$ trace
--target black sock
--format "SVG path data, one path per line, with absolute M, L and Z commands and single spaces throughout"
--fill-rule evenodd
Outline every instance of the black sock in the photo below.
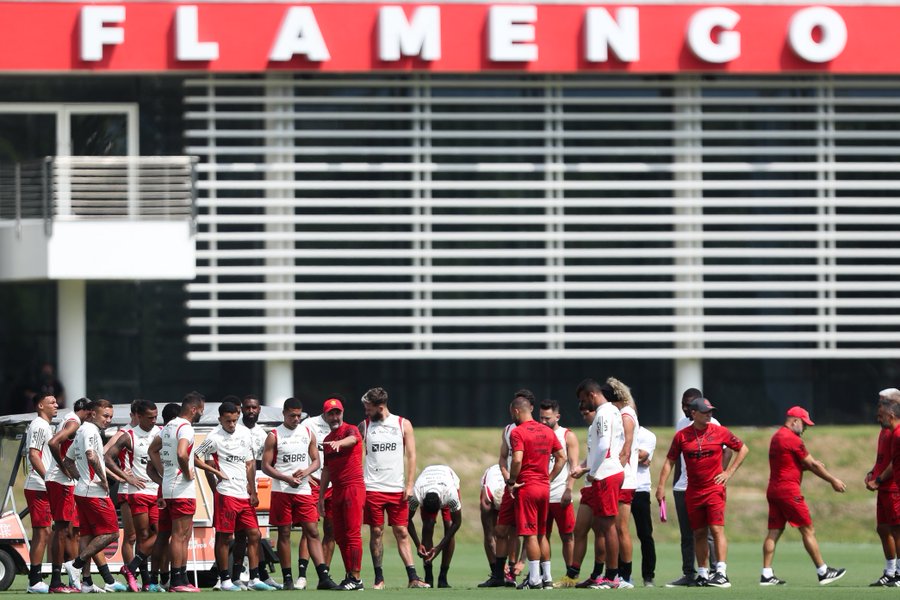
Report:
M 240 576 L 243 570 L 243 566 L 242 562 L 235 562 L 232 567 L 232 573 L 231 573 L 233 581 L 240 581 Z
M 330 575 L 328 567 L 324 562 L 320 564 L 315 566 L 315 569 L 317 573 L 318 577 L 320 581 L 329 579 Z
M 625 562 L 620 560 L 620 567 L 619 571 L 622 578 L 627 581 L 630 581 L 632 576 L 632 562 Z
M 604 571 L 604 562 L 595 562 L 593 570 L 591 574 L 591 579 L 595 579 L 602 576 Z
M 439 575 L 439 579 L 438 577 L 439 582 L 446 582 L 449 569 L 449 566 L 441 566 L 440 568 Z
M 140 565 L 140 570 L 141 580 L 144 585 L 148 585 L 151 583 L 150 578 L 150 573 L 147 559 Z
M 308 565 L 309 565 L 309 559 L 298 559 L 298 577 L 306 577 Z
M 161 585 L 165 585 L 169 583 L 170 579 L 170 572 L 162 571 L 159 574 L 159 581 Z
M 133 559 L 128 563 L 127 567 L 133 575 L 138 572 L 141 566 L 146 560 L 147 556 L 139 552 L 135 552 Z
M 409 581 L 414 581 L 419 579 L 417 574 L 415 565 L 406 565 L 406 570 Z
M 152 585 L 158 585 L 159 581 L 159 572 L 157 571 L 150 571 L 149 574 L 149 583 Z
M 506 557 L 496 557 L 492 569 L 492 576 L 499 579 L 504 579 L 504 568 L 506 564 Z
M 108 563 L 98 567 L 99 573 L 106 584 L 114 584 L 115 580 L 111 574 Z
M 606 580 L 612 581 L 616 579 L 619 575 L 619 568 L 609 568 L 609 566 L 606 570 Z
M 249 574 L 250 580 L 253 580 L 258 579 L 259 575 L 259 569 L 258 567 L 256 568 L 250 568 Z
M 73 562 L 73 568 L 80 571 L 83 567 L 85 563 L 86 562 L 79 557 L 76 557 Z
M 35 565 L 31 565 L 29 571 L 29 586 L 34 585 L 41 581 L 41 567 L 40 563 Z
M 89 587 L 93 586 L 93 582 L 91 574 L 82 578 L 82 585 L 85 586 Z
M 426 582 L 433 581 L 433 563 L 425 563 L 423 567 Z
M 574 564 L 567 566 L 566 572 L 566 576 L 572 579 L 578 579 L 580 572 L 580 565 Z
M 374 566 L 374 580 L 376 583 L 380 582 L 384 580 L 383 573 L 383 568 L 380 566 Z
M 282 573 L 283 581 L 285 584 L 293 579 L 292 574 L 292 569 L 289 567 L 285 567 L 287 568 L 282 568 Z
M 220 570 L 218 576 L 219 576 L 219 580 L 224 583 L 226 580 L 230 580 L 230 576 L 228 573 L 227 569 L 225 570 Z
M 263 563 L 260 563 L 258 568 L 259 572 L 259 576 L 260 580 L 265 581 L 269 579 L 270 575 L 267 570 Z
M 62 586 L 61 573 L 62 569 L 61 565 L 52 565 L 51 578 L 50 587 L 58 587 Z

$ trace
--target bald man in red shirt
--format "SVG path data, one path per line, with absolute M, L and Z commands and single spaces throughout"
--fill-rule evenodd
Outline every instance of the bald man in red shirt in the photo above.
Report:
M 346 571 L 346 576 L 336 589 L 352 591 L 365 589 L 360 578 L 363 548 L 360 531 L 363 523 L 363 510 L 365 502 L 365 487 L 362 460 L 362 437 L 358 428 L 343 421 L 344 410 L 342 398 L 333 395 L 325 401 L 323 408 L 324 418 L 331 428 L 331 432 L 323 440 L 324 465 L 319 486 L 319 514 L 325 514 L 324 505 L 326 492 L 331 481 L 332 485 L 332 495 L 333 527 L 335 540 L 340 550 Z
M 803 543 L 816 568 L 820 585 L 827 585 L 843 577 L 845 570 L 828 567 L 821 555 L 809 511 L 801 492 L 802 470 L 808 470 L 831 484 L 835 491 L 841 493 L 846 490 L 845 484 L 826 470 L 823 464 L 815 460 L 805 447 L 801 437 L 807 427 L 814 425 L 807 410 L 796 405 L 787 411 L 784 425 L 778 429 L 771 439 L 769 451 L 770 477 L 767 491 L 768 509 L 768 533 L 763 545 L 763 566 L 760 582 L 761 587 L 781 585 L 786 582 L 775 576 L 772 566 L 776 545 L 787 523 L 797 527 L 803 539 Z

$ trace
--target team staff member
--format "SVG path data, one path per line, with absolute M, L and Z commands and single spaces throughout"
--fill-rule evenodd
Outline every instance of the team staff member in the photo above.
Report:
M 97 566 L 106 585 L 101 589 L 93 583 L 90 568 L 90 558 L 103 556 L 101 552 L 118 539 L 119 533 L 118 518 L 113 504 L 109 497 L 109 479 L 104 465 L 102 432 L 112 420 L 113 408 L 109 401 L 101 399 L 88 404 L 89 415 L 79 427 L 74 440 L 66 452 L 64 463 L 67 470 L 76 473 L 77 481 L 75 485 L 74 494 L 80 525 L 80 552 L 71 564 L 71 569 L 82 570 L 81 592 L 86 593 L 98 593 L 120 590 L 111 574 L 104 558 Z M 137 580 L 127 577 L 129 591 L 138 592 Z
M 192 531 L 193 517 L 196 510 L 196 491 L 194 479 L 194 430 L 192 424 L 199 420 L 205 407 L 205 397 L 196 392 L 191 392 L 183 399 L 179 415 L 164 426 L 159 435 L 152 442 L 148 452 L 155 469 L 162 474 L 162 498 L 166 505 L 166 515 L 171 524 L 170 544 L 171 562 L 171 574 L 170 591 L 181 592 L 199 592 L 198 588 L 189 583 L 186 572 L 187 550 Z
M 49 441 L 53 434 L 50 423 L 58 411 L 57 399 L 51 395 L 37 394 L 31 399 L 37 416 L 26 429 L 24 453 L 27 459 L 28 471 L 24 487 L 24 492 L 32 524 L 32 538 L 30 548 L 29 584 L 26 593 L 49 593 L 50 587 L 41 580 L 41 569 L 49 536 L 48 529 L 53 522 L 44 479 L 52 459 L 49 448 Z
M 320 460 L 319 466 L 310 477 L 309 481 L 313 498 L 318 499 L 319 495 L 319 484 L 324 463 L 323 452 L 324 452 L 323 439 L 332 431 L 323 414 L 314 417 L 310 417 L 302 422 L 316 435 Z M 335 545 L 331 507 L 332 488 L 328 488 L 325 493 L 325 512 L 318 515 L 322 519 L 321 546 L 322 544 L 324 564 L 330 568 Z M 299 548 L 298 577 L 305 577 L 310 557 L 308 546 L 305 538 L 301 537 Z
M 156 541 L 159 510 L 157 505 L 158 485 L 149 478 L 147 471 L 149 460 L 148 449 L 153 439 L 159 434 L 160 428 L 155 424 L 158 412 L 155 404 L 145 400 L 136 400 L 132 405 L 132 412 L 138 422 L 133 426 L 123 431 L 107 449 L 105 456 L 106 467 L 112 473 L 126 481 L 129 491 L 126 501 L 130 509 L 131 518 L 137 539 L 136 550 L 132 560 L 124 565 L 122 572 L 127 578 L 140 571 L 144 589 L 148 591 L 151 582 L 147 562 Z M 119 460 L 122 456 L 126 457 L 126 463 L 123 468 Z
M 273 479 L 273 483 L 269 523 L 278 528 L 277 549 L 283 575 L 284 589 L 305 589 L 307 585 L 305 573 L 294 583 L 291 571 L 291 527 L 300 525 L 307 547 L 314 561 L 319 578 L 318 589 L 334 589 L 338 586 L 331 578 L 324 560 L 318 529 L 317 496 L 313 496 L 309 480 L 311 474 L 317 470 L 320 460 L 315 434 L 302 422 L 302 404 L 297 398 L 287 398 L 283 404 L 283 423 L 268 434 L 264 444 L 262 464 L 264 472 Z
M 651 479 L 650 466 L 656 447 L 656 435 L 647 428 L 640 426 L 636 436 L 636 443 L 638 451 L 638 464 L 636 472 L 636 480 L 637 484 L 632 505 L 632 514 L 634 518 L 636 533 L 640 541 L 642 559 L 641 568 L 644 587 L 654 587 L 656 561 L 655 542 L 653 536 L 653 527 L 651 513 Z
M 433 587 L 433 561 L 439 555 L 443 556 L 438 581 L 438 588 L 450 588 L 447 577 L 455 546 L 455 536 L 461 526 L 462 518 L 458 476 L 448 465 L 432 465 L 424 469 L 416 479 L 412 496 L 409 501 L 409 533 L 419 556 L 423 558 L 427 584 Z M 444 536 L 435 546 L 433 539 L 436 520 L 440 512 L 444 527 Z M 422 538 L 420 542 L 414 523 L 414 517 L 420 505 L 422 509 Z
M 804 547 L 815 565 L 820 585 L 827 585 L 843 577 L 846 570 L 828 567 L 821 555 L 808 508 L 801 494 L 801 485 L 803 470 L 808 470 L 829 483 L 836 492 L 843 493 L 846 489 L 845 484 L 826 470 L 823 464 L 813 458 L 802 441 L 802 436 L 808 426 L 814 425 L 807 410 L 797 405 L 787 410 L 785 424 L 775 432 L 770 442 L 769 454 L 770 476 L 767 492 L 767 498 L 769 506 L 768 533 L 763 545 L 763 567 L 760 580 L 762 586 L 783 585 L 785 581 L 775 577 L 772 566 L 776 545 L 787 523 L 798 528 L 803 539 Z
M 346 572 L 346 576 L 337 589 L 349 591 L 363 590 L 364 586 L 360 578 L 362 555 L 362 544 L 361 531 L 365 498 L 365 486 L 362 461 L 362 437 L 358 428 L 343 421 L 344 411 L 342 399 L 335 396 L 326 400 L 323 406 L 323 413 L 332 431 L 324 438 L 324 466 L 319 490 L 318 511 L 324 513 L 325 493 L 330 483 L 334 484 L 332 498 L 334 535 L 342 556 Z
M 892 434 L 888 419 L 889 405 L 900 401 L 900 391 L 893 387 L 880 391 L 876 419 L 880 425 L 875 465 L 865 476 L 866 489 L 877 492 L 876 511 L 876 530 L 881 541 L 885 560 L 883 575 L 869 586 L 873 587 L 893 587 L 897 581 L 897 548 L 900 544 L 900 488 L 895 484 L 891 464 L 892 450 L 891 446 Z
M 584 476 L 592 485 L 593 513 L 604 541 L 604 550 L 606 562 L 606 577 L 588 587 L 598 589 L 627 588 L 634 587 L 619 576 L 619 537 L 616 528 L 620 492 L 624 477 L 624 468 L 621 455 L 625 440 L 623 423 L 620 411 L 612 402 L 616 392 L 607 384 L 601 385 L 593 379 L 585 379 L 576 389 L 576 395 L 580 403 L 591 406 L 596 412 L 591 428 L 594 436 L 588 462 L 588 471 Z
M 517 396 L 510 405 L 510 413 L 517 426 L 510 435 L 510 447 L 512 458 L 507 486 L 516 496 L 516 527 L 518 535 L 524 538 L 523 545 L 529 567 L 529 574 L 519 589 L 542 589 L 549 572 L 542 573 L 542 558 L 541 551 L 542 539 L 546 534 L 546 525 L 549 512 L 549 484 L 561 471 L 566 462 L 562 446 L 554 433 L 534 420 L 532 414 L 533 406 L 524 398 Z M 551 471 L 549 463 L 551 454 L 556 460 Z M 552 587 L 551 580 L 547 587 Z
M 689 406 L 693 420 L 692 426 L 679 430 L 675 435 L 660 474 L 656 494 L 657 501 L 661 503 L 664 499 L 666 482 L 679 453 L 684 455 L 688 479 L 688 485 L 685 498 L 689 521 L 694 534 L 694 545 L 698 568 L 698 585 L 710 585 L 716 587 L 731 587 L 727 575 L 727 541 L 724 530 L 726 494 L 725 486 L 744 460 L 749 451 L 746 445 L 726 428 L 711 423 L 711 413 L 715 408 L 706 398 L 693 399 Z M 706 539 L 710 530 L 713 536 L 719 561 L 713 574 L 709 574 L 709 553 Z M 723 444 L 736 452 L 726 470 L 722 468 Z
M 45 478 L 47 493 L 53 520 L 52 532 L 50 537 L 51 577 L 50 589 L 65 593 L 66 587 L 62 585 L 61 572 L 64 563 L 69 564 L 78 554 L 78 517 L 74 499 L 74 472 L 68 472 L 63 465 L 64 456 L 82 422 L 90 413 L 88 406 L 91 401 L 86 398 L 81 398 L 75 402 L 72 411 L 64 415 L 48 444 L 53 460 Z M 68 574 L 73 587 L 78 588 L 81 575 L 75 570 L 69 570 Z
M 547 521 L 547 534 L 543 539 L 542 554 L 549 558 L 551 554 L 549 538 L 555 521 L 562 546 L 562 557 L 567 570 L 573 565 L 574 543 L 575 513 L 572 501 L 572 492 L 575 480 L 569 475 L 577 468 L 579 447 L 577 438 L 574 432 L 559 424 L 560 418 L 559 405 L 557 401 L 548 399 L 541 402 L 539 415 L 541 423 L 550 428 L 561 444 L 566 458 L 563 468 L 550 484 L 549 511 Z M 555 458 L 551 456 L 550 463 L 551 469 L 555 464 Z M 548 563 L 547 570 L 551 580 L 550 566 Z
M 215 551 L 222 591 L 240 591 L 240 587 L 232 582 L 228 566 L 230 547 L 236 531 L 242 531 L 248 540 L 246 548 L 250 567 L 249 588 L 258 591 L 271 591 L 275 589 L 259 579 L 259 525 L 254 507 L 258 504 L 255 481 L 255 460 L 252 450 L 249 433 L 245 430 L 236 430 L 240 411 L 233 402 L 222 402 L 219 407 L 219 426 L 211 432 L 194 452 L 195 463 L 198 468 L 215 476 L 217 483 L 216 505 L 214 511 L 214 526 L 216 530 Z
M 361 398 L 366 418 L 359 426 L 365 447 L 364 474 L 366 490 L 364 521 L 370 527 L 370 548 L 374 570 L 373 589 L 384 589 L 384 582 L 382 566 L 383 552 L 384 512 L 388 513 L 388 522 L 396 539 L 398 551 L 407 571 L 409 588 L 429 588 L 417 575 L 407 527 L 409 519 L 408 508 L 409 499 L 412 495 L 416 468 L 415 438 L 411 421 L 391 413 L 387 405 L 388 395 L 387 391 L 379 387 L 368 390 Z

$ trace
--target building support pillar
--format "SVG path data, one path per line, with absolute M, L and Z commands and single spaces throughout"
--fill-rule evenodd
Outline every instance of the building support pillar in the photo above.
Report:
M 674 360 L 674 388 L 675 402 L 673 406 L 673 424 L 677 423 L 678 419 L 684 416 L 680 405 L 681 396 L 686 389 L 691 388 L 703 389 L 703 372 L 702 359 L 698 358 L 679 358 Z
M 86 396 L 86 321 L 85 280 L 59 280 L 57 284 L 57 326 L 58 332 L 56 369 L 60 380 L 65 387 L 67 406 L 71 407 L 77 399 Z
M 280 406 L 286 398 L 294 396 L 293 385 L 293 362 L 289 360 L 269 360 L 265 362 L 265 391 L 263 400 L 266 405 L 273 406 Z

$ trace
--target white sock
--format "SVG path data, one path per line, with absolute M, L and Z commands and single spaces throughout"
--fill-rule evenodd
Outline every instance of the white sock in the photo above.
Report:
M 886 559 L 885 564 L 885 573 L 890 576 L 893 576 L 896 572 L 896 557 L 891 559 Z
M 716 563 L 716 571 L 720 573 L 724 576 L 727 576 L 727 565 L 725 562 L 721 561 Z
M 827 564 L 825 563 L 824 562 L 821 566 L 817 567 L 817 574 L 821 576 L 822 575 L 823 575 L 827 572 L 828 568 Z
M 699 577 L 703 579 L 708 579 L 709 577 L 709 571 L 708 567 L 698 567 L 697 571 L 698 577 Z
M 772 578 L 774 575 L 773 569 L 771 568 L 763 568 L 761 573 L 763 578 Z
M 540 584 L 542 580 L 541 581 L 540 566 L 540 560 L 529 560 L 529 576 L 528 581 L 532 584 Z
M 543 581 L 552 581 L 551 566 L 551 561 L 541 561 L 541 568 L 543 579 Z

